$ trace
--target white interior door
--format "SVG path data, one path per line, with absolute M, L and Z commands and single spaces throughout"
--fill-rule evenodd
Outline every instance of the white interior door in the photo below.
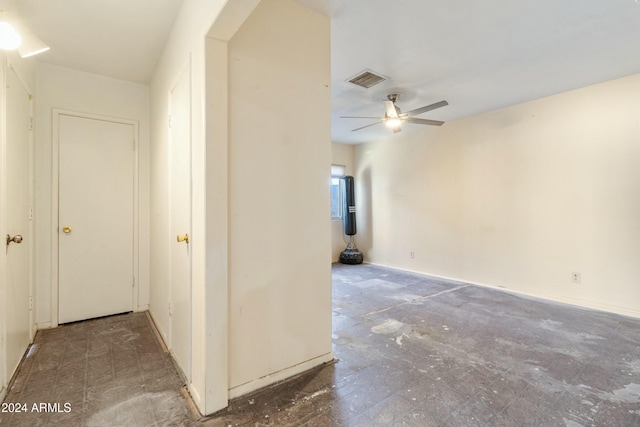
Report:
M 171 218 L 171 271 L 170 314 L 170 350 L 188 380 L 191 375 L 191 273 L 190 248 L 186 235 L 190 234 L 191 224 L 191 102 L 190 71 L 189 66 L 183 73 L 170 95 L 170 134 L 171 154 L 170 158 Z
M 3 235 L 3 240 L 6 244 L 6 299 L 5 303 L 6 311 L 6 381 L 11 378 L 31 340 L 30 288 L 31 284 L 31 250 L 33 243 L 31 225 L 31 215 L 30 206 L 31 194 L 30 127 L 29 123 L 30 109 L 30 96 L 12 69 L 7 67 L 6 80 L 7 95 L 6 142 L 6 222 L 7 241 Z
M 59 146 L 58 219 L 58 283 L 59 323 L 64 323 L 131 311 L 133 307 L 134 273 L 134 207 L 135 139 L 133 124 L 72 115 L 60 114 L 58 118 Z

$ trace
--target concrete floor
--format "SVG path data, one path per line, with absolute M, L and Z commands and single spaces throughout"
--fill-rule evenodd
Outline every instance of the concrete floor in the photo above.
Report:
M 640 320 L 517 296 L 504 292 L 369 265 L 349 266 L 337 264 L 333 269 L 334 307 L 333 339 L 336 362 L 230 402 L 230 407 L 211 417 L 201 417 L 193 413 L 180 391 L 180 382 L 169 358 L 156 341 L 144 314 L 124 315 L 84 322 L 38 333 L 34 347 L 21 369 L 5 402 L 71 402 L 71 412 L 0 414 L 0 425 L 205 426 L 214 427 L 247 426 L 640 426 Z

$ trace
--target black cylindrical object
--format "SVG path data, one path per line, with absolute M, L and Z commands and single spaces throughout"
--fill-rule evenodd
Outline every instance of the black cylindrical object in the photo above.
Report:
M 363 255 L 361 251 L 359 251 L 355 245 L 353 237 L 357 233 L 356 224 L 355 191 L 354 190 L 354 178 L 351 176 L 344 176 L 345 202 L 344 213 L 343 217 L 344 231 L 346 235 L 350 236 L 350 241 L 346 248 L 340 255 L 339 261 L 344 264 L 359 264 L 363 263 Z
M 355 192 L 354 191 L 354 180 L 353 176 L 344 176 L 345 199 L 344 220 L 344 230 L 345 234 L 351 236 L 357 234 L 356 221 Z

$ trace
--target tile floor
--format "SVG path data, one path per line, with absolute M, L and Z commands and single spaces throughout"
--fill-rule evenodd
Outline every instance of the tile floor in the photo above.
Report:
M 211 417 L 200 417 L 192 412 L 180 391 L 180 383 L 170 360 L 157 343 L 144 314 L 123 315 L 76 324 L 38 333 L 35 345 L 7 397 L 7 402 L 71 402 L 71 413 L 0 414 L 0 425 L 128 425 L 135 426 L 172 425 L 221 427 L 236 426 L 622 426 L 640 426 L 640 320 L 517 296 L 504 292 L 369 265 L 349 266 L 336 264 L 333 269 L 333 339 L 336 362 L 315 369 L 293 379 L 232 401 L 228 408 Z
M 181 393 L 181 384 L 171 358 L 163 350 L 156 339 L 145 313 L 137 313 L 114 316 L 66 325 L 54 329 L 39 331 L 22 364 L 4 403 L 13 403 L 13 410 L 25 408 L 26 412 L 0 413 L 0 426 L 120 426 L 189 425 L 192 418 L 185 400 Z

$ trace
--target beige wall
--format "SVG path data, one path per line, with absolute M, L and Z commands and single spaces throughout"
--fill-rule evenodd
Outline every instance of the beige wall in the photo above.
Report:
M 449 123 L 440 128 L 426 127 L 410 134 L 398 134 L 386 140 L 356 147 L 356 168 L 360 245 L 370 262 L 478 283 L 551 299 L 640 317 L 640 169 L 637 164 L 640 157 L 640 74 L 600 84 Z M 581 283 L 572 283 L 571 272 L 581 273 Z M 415 258 L 410 260 L 409 251 L 415 251 Z
M 354 146 L 352 145 L 336 143 L 332 143 L 332 164 L 345 166 L 346 175 L 353 175 L 354 171 L 353 167 L 354 151 Z M 340 254 L 346 247 L 349 241 L 348 237 L 344 233 L 343 221 L 339 220 L 331 220 L 332 252 L 332 262 L 338 262 Z M 358 236 L 355 236 L 356 247 L 358 244 Z
M 169 235 L 168 93 L 186 65 L 191 62 L 192 160 L 191 272 L 192 334 L 190 393 L 201 412 L 210 413 L 226 406 L 226 399 L 266 385 L 331 358 L 329 205 L 327 178 L 330 163 L 329 72 L 329 19 L 289 1 L 245 0 L 241 2 L 194 0 L 183 4 L 151 84 L 151 264 L 150 311 L 166 341 L 170 327 L 169 300 L 170 243 L 176 238 Z M 259 8 L 246 25 L 242 24 L 259 2 Z
M 226 301 L 226 282 L 221 290 L 218 283 L 211 283 L 206 276 L 207 260 L 207 198 L 206 126 L 207 94 L 206 75 L 207 53 L 206 36 L 229 2 L 222 0 L 192 0 L 183 3 L 175 21 L 150 85 L 151 106 L 150 111 L 151 128 L 150 171 L 151 178 L 150 201 L 150 286 L 149 309 L 160 333 L 169 346 L 170 317 L 169 313 L 170 293 L 170 246 L 176 238 L 170 234 L 170 205 L 169 130 L 168 126 L 169 104 L 169 94 L 182 72 L 190 65 L 191 95 L 191 229 L 189 233 L 192 239 L 189 245 L 191 260 L 191 295 L 185 297 L 191 301 L 191 374 L 187 386 L 196 405 L 202 413 L 210 413 L 226 406 L 228 397 L 227 368 L 226 304 L 220 305 L 220 301 Z M 255 1 L 231 2 L 233 11 L 251 8 Z
M 36 147 L 35 152 L 36 174 L 36 319 L 38 328 L 45 328 L 57 325 L 57 300 L 53 297 L 56 293 L 53 280 L 52 251 L 58 249 L 51 246 L 52 226 L 52 163 L 58 160 L 52 154 L 52 109 L 59 109 L 138 121 L 139 126 L 138 154 L 139 234 L 139 260 L 137 276 L 137 298 L 138 304 L 134 309 L 143 310 L 148 309 L 149 287 L 149 161 L 149 87 L 146 85 L 124 81 L 43 63 L 37 65 L 36 125 Z
M 330 217 L 328 177 L 331 161 L 330 126 L 330 37 L 329 18 L 288 0 L 263 0 L 229 43 L 229 371 L 231 396 L 242 394 L 313 366 L 331 359 L 331 336 Z

